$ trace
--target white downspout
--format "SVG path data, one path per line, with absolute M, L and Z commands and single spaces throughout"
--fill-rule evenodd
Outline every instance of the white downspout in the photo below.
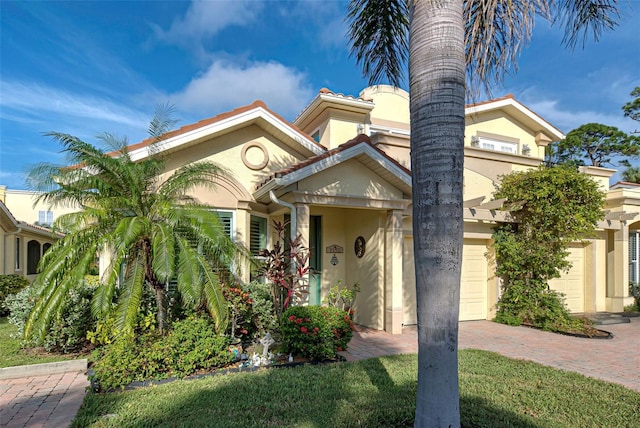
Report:
M 269 195 L 272 202 L 290 209 L 291 213 L 290 241 L 294 241 L 297 236 L 297 211 L 294 205 L 284 201 L 279 200 L 275 195 L 273 191 L 269 191 Z

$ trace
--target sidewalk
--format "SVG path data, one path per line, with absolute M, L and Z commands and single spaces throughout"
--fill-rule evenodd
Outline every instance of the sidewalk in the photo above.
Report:
M 86 389 L 89 385 L 85 371 L 77 371 L 77 364 L 71 366 L 75 371 L 63 373 L 38 374 L 34 376 L 0 380 L 0 427 L 13 428 L 61 428 L 68 427 L 75 416 L 83 401 Z

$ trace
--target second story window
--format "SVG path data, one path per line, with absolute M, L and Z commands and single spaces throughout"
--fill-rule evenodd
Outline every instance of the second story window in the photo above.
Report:
M 51 227 L 52 226 L 54 217 L 53 216 L 53 211 L 45 211 L 42 210 L 38 211 L 38 225 L 43 226 Z
M 515 143 L 503 141 L 498 140 L 480 136 L 479 139 L 479 147 L 485 149 L 503 152 L 515 154 L 517 153 L 517 144 Z

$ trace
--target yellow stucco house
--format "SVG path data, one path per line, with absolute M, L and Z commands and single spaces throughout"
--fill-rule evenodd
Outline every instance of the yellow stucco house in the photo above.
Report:
M 364 89 L 358 96 L 349 96 L 322 89 L 290 124 L 259 101 L 173 131 L 154 148 L 167 156 L 167 174 L 184 164 L 206 159 L 227 168 L 231 175 L 220 180 L 215 191 L 198 191 L 197 198 L 217 208 L 231 236 L 255 252 L 271 244 L 274 237 L 270 225 L 273 220 L 291 220 L 293 231 L 303 236 L 303 244 L 311 249 L 310 304 L 319 304 L 331 285 L 360 283 L 361 290 L 356 301 L 355 321 L 359 324 L 395 333 L 416 322 L 413 252 L 408 92 L 382 84 Z M 538 166 L 544 158 L 545 145 L 565 137 L 558 129 L 509 95 L 466 107 L 464 194 L 464 243 L 461 287 L 460 320 L 492 319 L 500 290 L 499 279 L 495 277 L 490 252 L 492 226 L 505 218 L 501 202 L 491 198 L 501 175 Z M 640 190 L 625 188 L 608 191 L 608 217 L 600 223 L 596 236 L 571 246 L 572 270 L 550 285 L 566 294 L 568 307 L 574 312 L 620 311 L 633 301 L 628 292 L 629 274 L 639 276 L 637 251 L 630 256 L 629 248 L 639 245 L 640 222 L 631 223 L 640 209 Z M 582 168 L 607 191 L 612 169 Z M 133 160 L 148 157 L 150 139 L 129 147 Z
M 37 274 L 37 266 L 42 256 L 61 235 L 52 233 L 52 231 L 42 226 L 47 225 L 46 216 L 52 214 L 44 214 L 44 221 L 39 225 L 17 219 L 30 218 L 33 212 L 33 194 L 28 192 L 14 191 L 14 194 L 28 196 L 23 199 L 19 196 L 15 198 L 9 197 L 22 215 L 16 215 L 7 206 L 7 193 L 13 193 L 7 190 L 5 186 L 0 186 L 0 275 L 9 274 L 16 274 L 27 277 L 31 282 Z M 30 213 L 25 215 L 25 211 Z

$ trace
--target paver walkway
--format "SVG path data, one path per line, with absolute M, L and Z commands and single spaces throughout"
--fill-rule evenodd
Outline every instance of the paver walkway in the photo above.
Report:
M 640 392 L 640 318 L 631 318 L 631 324 L 606 325 L 602 328 L 615 334 L 615 339 L 585 339 L 559 335 L 523 327 L 511 327 L 487 321 L 461 322 L 459 330 L 459 349 L 472 348 L 493 351 L 508 357 L 531 360 L 542 364 L 576 372 L 592 377 L 620 384 Z M 15 428 L 33 428 L 37 427 L 62 428 L 69 426 L 82 403 L 85 391 L 89 384 L 85 374 L 81 372 L 63 373 L 0 381 L 0 427 Z M 347 359 L 351 361 L 386 355 L 417 352 L 417 336 L 415 327 L 407 327 L 399 336 L 364 328 L 357 328 L 347 353 Z
M 460 322 L 459 327 L 459 349 L 472 348 L 493 351 L 512 358 L 529 360 L 557 368 L 580 373 L 587 376 L 623 385 L 628 388 L 640 391 L 640 317 L 632 318 L 630 323 L 601 326 L 601 328 L 614 334 L 614 339 L 589 339 L 566 336 L 524 327 L 513 327 L 487 321 Z M 406 327 L 401 335 L 390 335 L 383 332 L 367 329 L 359 328 L 349 345 L 347 359 L 356 360 L 393 354 L 417 353 L 417 332 L 415 327 Z
M 61 428 L 68 427 L 82 404 L 86 389 L 89 385 L 86 373 L 77 371 L 65 373 L 42 375 L 16 379 L 0 380 L 0 427 L 15 428 Z

